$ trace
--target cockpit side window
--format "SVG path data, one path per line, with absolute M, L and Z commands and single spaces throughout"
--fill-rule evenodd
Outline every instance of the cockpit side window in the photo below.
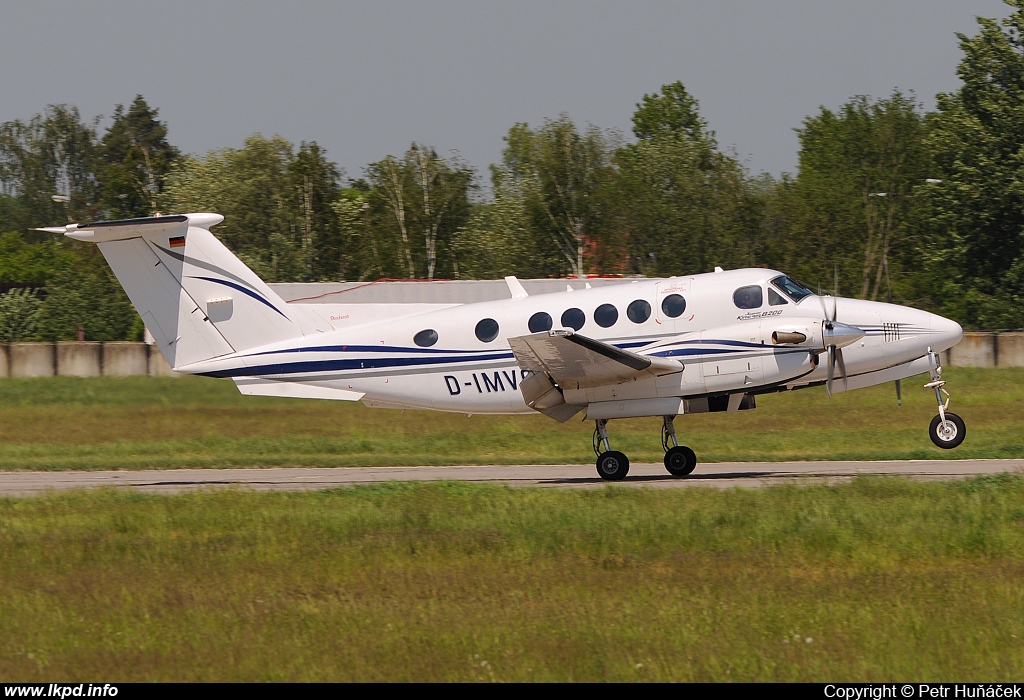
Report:
M 763 296 L 762 289 L 759 285 L 743 286 L 734 292 L 733 299 L 736 306 L 741 309 L 753 309 L 761 307 L 763 303 Z
M 770 306 L 774 306 L 787 305 L 788 303 L 785 298 L 773 289 L 768 287 L 768 297 Z
M 789 298 L 798 303 L 805 297 L 812 295 L 812 293 L 806 286 L 784 275 L 771 280 L 771 284 L 785 293 Z

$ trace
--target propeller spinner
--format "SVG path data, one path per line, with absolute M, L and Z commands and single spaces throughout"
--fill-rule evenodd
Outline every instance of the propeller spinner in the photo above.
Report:
M 842 352 L 842 348 L 856 342 L 865 336 L 864 331 L 855 326 L 836 321 L 837 311 L 837 301 L 833 296 L 820 297 L 824 317 L 822 329 L 823 343 L 828 356 L 826 390 L 831 397 L 836 364 L 838 364 L 844 390 L 847 388 L 847 372 Z

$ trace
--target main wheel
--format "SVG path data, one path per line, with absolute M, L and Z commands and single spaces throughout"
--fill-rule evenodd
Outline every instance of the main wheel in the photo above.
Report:
M 946 412 L 945 417 L 947 421 L 943 422 L 938 414 L 930 422 L 929 433 L 932 442 L 937 446 L 944 449 L 953 449 L 962 443 L 966 435 L 965 423 L 961 417 L 954 413 Z
M 664 459 L 664 463 L 668 472 L 674 476 L 685 476 L 693 472 L 697 463 L 697 459 L 693 450 L 686 446 L 676 446 L 669 449 L 666 453 Z
M 617 451 L 609 451 L 601 453 L 597 460 L 597 472 L 602 479 L 613 481 L 621 480 L 627 475 L 629 468 L 629 461 L 625 454 Z

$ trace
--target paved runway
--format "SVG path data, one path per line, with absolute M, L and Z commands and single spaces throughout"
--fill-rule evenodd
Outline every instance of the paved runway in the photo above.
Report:
M 262 491 L 319 489 L 391 481 L 453 480 L 528 486 L 591 488 L 605 485 L 592 465 L 514 465 L 510 466 L 443 466 L 397 467 L 203 469 L 119 471 L 0 472 L 0 496 L 30 495 L 67 489 L 123 486 L 149 492 L 171 493 L 200 488 L 233 487 Z M 659 488 L 700 486 L 720 488 L 737 487 L 759 487 L 783 483 L 830 483 L 849 479 L 859 474 L 896 475 L 929 480 L 945 480 L 1005 472 L 1024 473 L 1024 459 L 1000 459 L 996 460 L 931 460 L 856 462 L 794 462 L 760 463 L 746 462 L 703 464 L 688 478 L 676 478 L 669 476 L 661 464 L 633 464 L 622 485 Z

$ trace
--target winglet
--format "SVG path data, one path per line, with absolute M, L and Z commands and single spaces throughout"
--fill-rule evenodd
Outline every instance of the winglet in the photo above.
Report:
M 520 299 L 527 298 L 529 294 L 515 276 L 506 276 L 504 279 L 508 286 L 513 300 L 514 299 Z
M 51 227 L 35 228 L 31 229 L 31 230 L 61 235 L 65 234 L 67 231 L 67 226 L 61 226 L 59 227 Z

